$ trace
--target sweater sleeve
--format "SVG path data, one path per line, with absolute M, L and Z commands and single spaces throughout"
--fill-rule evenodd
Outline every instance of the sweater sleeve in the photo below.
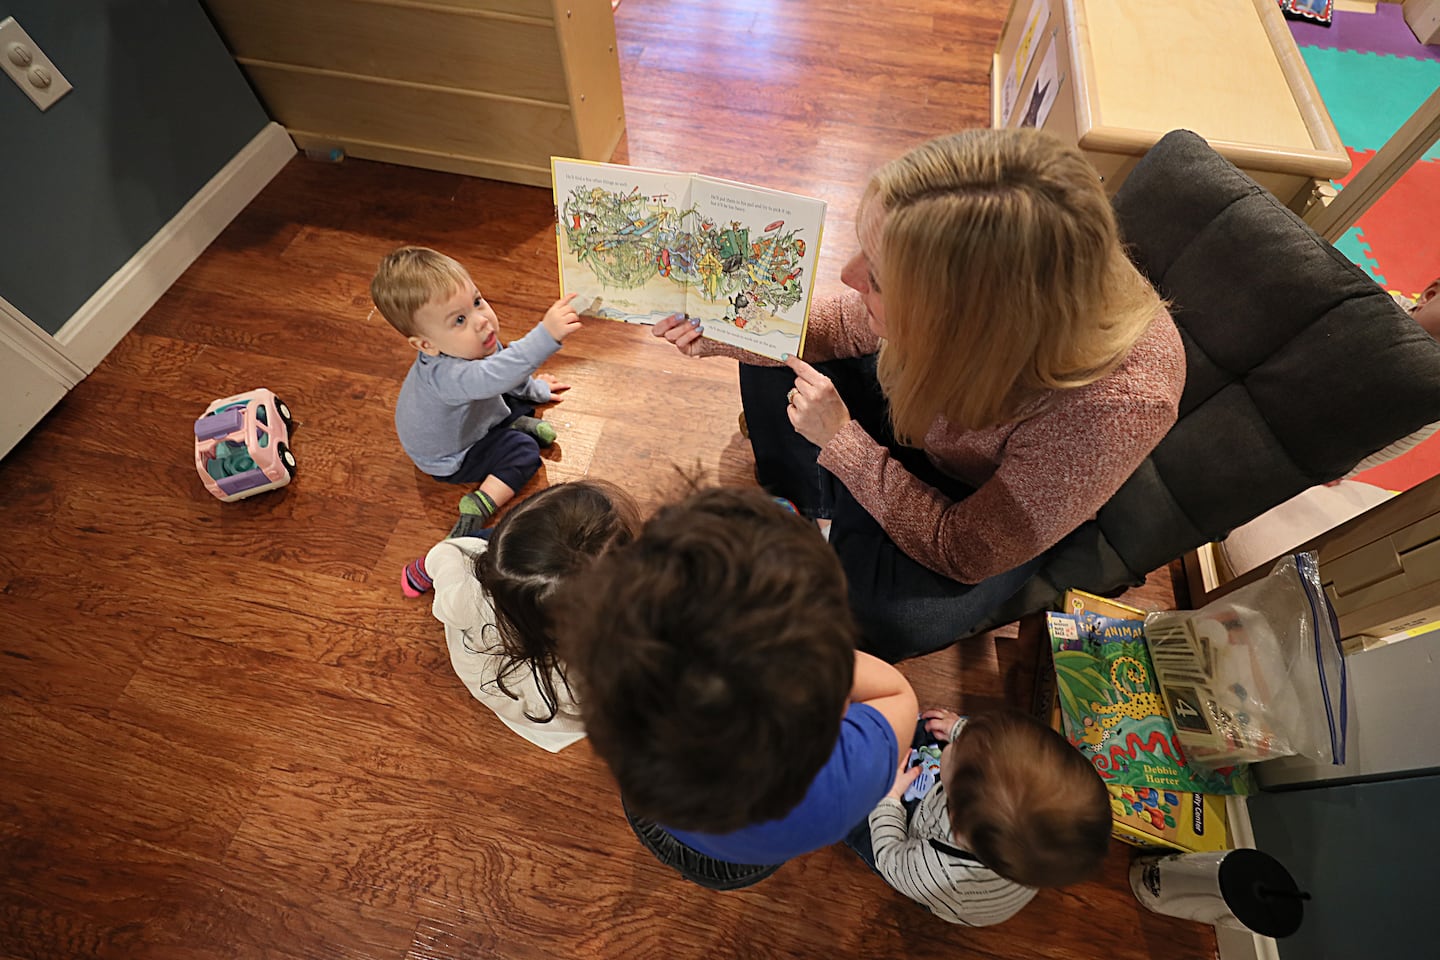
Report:
M 434 373 L 436 393 L 448 404 L 463 404 L 474 400 L 495 397 L 527 387 L 535 370 L 562 346 L 538 323 L 533 330 L 488 357 L 437 366 Z M 548 386 L 537 384 L 545 390 L 544 401 L 533 395 L 527 397 L 537 402 L 549 401 Z
M 1017 426 L 1007 441 L 997 470 L 973 494 L 956 502 L 914 476 L 855 422 L 848 423 L 822 451 L 818 462 L 837 477 L 874 518 L 902 551 L 929 569 L 963 583 L 976 583 L 1032 560 L 1088 519 L 1114 494 L 1175 421 L 1174 404 L 1159 400 L 1125 404 L 1107 410 L 1094 404 L 1040 413 Z M 1109 440 L 1101 441 L 1099 423 L 1109 430 Z
M 811 305 L 801 358 L 810 363 L 865 356 L 878 351 L 881 340 L 869 329 L 865 306 L 858 292 L 848 291 L 842 294 L 817 297 Z M 778 361 L 709 339 L 701 339 L 698 356 L 728 356 L 749 364 L 771 366 L 783 365 Z
M 549 403 L 553 398 L 550 386 L 547 382 L 539 380 L 532 376 L 514 393 L 536 404 Z
M 943 869 L 936 871 L 934 864 L 926 862 L 933 850 L 925 839 L 908 837 L 905 810 L 899 801 L 886 797 L 868 815 L 876 868 L 889 885 L 907 897 L 923 905 L 938 917 L 952 923 L 970 925 L 967 920 L 957 914 L 946 901 L 946 877 Z
M 906 812 L 899 801 L 886 797 L 868 815 L 876 867 L 884 878 L 894 889 L 929 909 L 936 917 L 951 923 L 969 926 L 985 926 L 1003 922 L 1028 904 L 1035 894 L 1034 890 L 1001 878 L 981 863 L 944 852 L 928 839 L 910 834 L 906 821 Z

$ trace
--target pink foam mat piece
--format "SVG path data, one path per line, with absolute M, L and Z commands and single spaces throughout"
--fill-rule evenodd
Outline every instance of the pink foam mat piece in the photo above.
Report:
M 1385 278 L 1389 289 L 1414 297 L 1440 274 L 1440 243 L 1435 235 L 1440 231 L 1440 161 L 1420 161 L 1410 168 L 1356 223 L 1376 265 Z M 1349 151 L 1354 165 L 1348 180 L 1372 157 L 1374 153 Z

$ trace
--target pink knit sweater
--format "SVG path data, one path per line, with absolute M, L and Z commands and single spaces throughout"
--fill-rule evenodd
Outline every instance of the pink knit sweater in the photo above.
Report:
M 837 477 L 905 553 L 925 566 L 959 582 L 972 583 L 1014 568 L 1038 555 L 1095 514 L 1133 472 L 1175 422 L 1185 378 L 1184 348 L 1170 315 L 1162 309 L 1120 367 L 1102 380 L 1081 388 L 1055 392 L 1038 413 L 1019 422 L 977 431 L 960 431 L 938 416 L 923 439 L 923 449 L 939 470 L 977 488 L 964 500 L 950 500 L 908 472 L 852 420 L 820 452 L 819 463 Z M 813 304 L 803 357 L 808 361 L 863 356 L 879 349 L 858 293 L 818 300 Z M 705 353 L 739 354 L 704 340 Z M 746 353 L 745 362 L 774 363 Z

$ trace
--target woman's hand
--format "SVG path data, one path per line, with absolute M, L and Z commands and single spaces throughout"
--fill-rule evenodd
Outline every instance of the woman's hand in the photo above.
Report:
M 919 776 L 923 768 L 921 764 L 917 763 L 907 769 L 905 764 L 901 765 L 891 788 L 887 795 L 888 798 L 903 802 L 903 795 Z
M 786 359 L 786 363 L 796 374 L 795 386 L 788 394 L 789 405 L 787 411 L 790 421 L 797 432 L 810 442 L 822 447 L 826 446 L 836 433 L 850 421 L 848 409 L 830 380 L 807 363 L 793 356 Z
M 663 337 L 677 347 L 681 353 L 689 357 L 698 357 L 703 330 L 698 321 L 689 319 L 679 314 L 675 314 L 658 322 L 651 327 L 652 336 Z

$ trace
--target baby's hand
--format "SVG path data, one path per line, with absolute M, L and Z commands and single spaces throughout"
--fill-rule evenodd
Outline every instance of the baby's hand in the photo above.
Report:
M 541 382 L 548 384 L 552 395 L 567 391 L 571 388 L 569 384 L 563 383 L 557 380 L 554 376 L 547 373 L 537 373 L 534 378 Z
M 541 322 L 545 328 L 558 343 L 567 337 L 582 326 L 581 318 L 572 303 L 578 294 L 571 293 L 556 301 L 547 311 Z
M 920 717 L 926 721 L 925 730 L 942 742 L 948 742 L 950 732 L 956 722 L 960 719 L 958 714 L 952 711 L 944 709 L 930 709 L 921 713 Z
M 660 321 L 651 327 L 652 336 L 663 337 L 676 346 L 682 354 L 691 357 L 698 356 L 703 329 L 697 320 L 691 320 L 678 313 Z
M 898 801 L 903 801 L 904 794 L 919 776 L 924 768 L 918 763 L 907 768 L 903 765 L 897 770 L 897 775 L 887 796 Z

